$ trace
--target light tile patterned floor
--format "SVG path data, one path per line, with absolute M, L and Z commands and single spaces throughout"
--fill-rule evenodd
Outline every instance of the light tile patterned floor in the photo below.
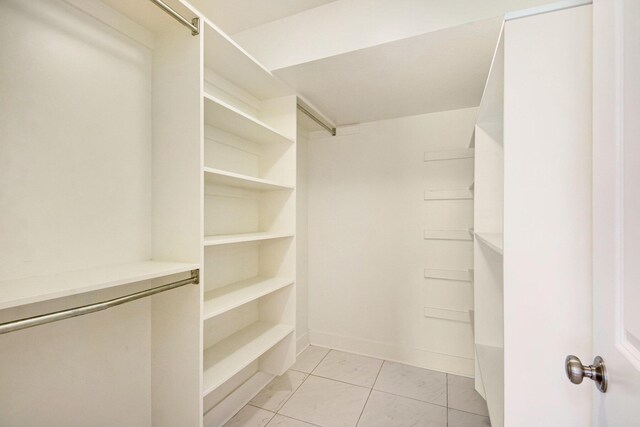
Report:
M 306 427 L 310 426 L 333 427 L 406 427 L 410 426 L 439 427 L 490 427 L 486 403 L 474 389 L 474 380 L 467 378 L 334 350 L 311 346 L 302 353 L 289 371 L 282 376 L 276 378 L 225 425 L 231 427 Z

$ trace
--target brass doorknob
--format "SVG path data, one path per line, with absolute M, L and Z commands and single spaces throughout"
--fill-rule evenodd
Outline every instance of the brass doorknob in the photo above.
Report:
M 599 356 L 595 357 L 592 365 L 583 365 L 579 358 L 574 355 L 568 355 L 565 360 L 565 372 L 570 381 L 575 384 L 580 384 L 585 377 L 593 380 L 596 384 L 598 390 L 604 393 L 606 392 L 608 380 L 606 369 L 603 359 Z

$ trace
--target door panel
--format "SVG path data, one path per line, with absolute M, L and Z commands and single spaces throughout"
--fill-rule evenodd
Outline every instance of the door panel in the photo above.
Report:
M 594 426 L 637 426 L 640 422 L 640 179 L 640 46 L 640 2 L 636 0 L 595 0 L 594 5 L 594 63 L 593 204 L 593 239 L 594 353 L 604 358 L 609 375 L 609 388 L 605 395 L 594 390 Z

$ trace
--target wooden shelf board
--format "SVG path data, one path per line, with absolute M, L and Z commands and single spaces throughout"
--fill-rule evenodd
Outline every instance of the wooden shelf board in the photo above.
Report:
M 289 88 L 216 26 L 212 23 L 205 21 L 204 30 L 204 66 L 210 69 L 235 85 L 241 88 L 253 96 L 261 100 L 276 98 L 294 94 L 294 92 Z
M 206 167 L 203 169 L 206 183 L 211 183 L 252 190 L 263 191 L 291 190 L 295 187 L 293 186 L 281 184 L 271 181 L 231 172 L 213 168 Z
M 205 114 L 204 112 L 205 124 L 218 128 L 246 139 L 258 143 L 292 143 L 293 141 L 280 133 L 270 126 L 249 115 L 227 103 L 209 94 L 204 93 Z
M 260 276 L 249 279 L 233 283 L 218 289 L 206 292 L 204 296 L 203 321 L 209 319 L 276 291 L 293 284 L 294 280 L 291 278 L 283 277 L 265 278 Z
M 203 366 L 203 395 L 206 396 L 251 363 L 256 360 L 294 331 L 294 327 L 290 325 L 261 322 L 256 322 L 208 348 L 204 351 Z
M 473 158 L 474 156 L 474 148 L 465 148 L 463 149 L 444 150 L 434 151 L 424 151 L 424 161 L 427 162 L 434 161 L 451 160 Z
M 440 190 L 429 190 L 425 191 L 424 196 L 424 200 L 460 200 L 473 199 L 473 191 L 467 188 L 467 189 Z
M 472 241 L 472 232 L 469 230 L 424 230 L 424 240 L 447 240 L 468 241 Z
M 65 297 L 157 278 L 190 271 L 199 268 L 199 264 L 150 261 L 142 261 L 94 268 L 11 280 L 0 281 L 0 309 L 3 309 Z
M 480 344 L 476 344 L 476 354 L 485 391 L 490 418 L 492 427 L 502 427 L 504 418 L 504 353 L 502 348 Z
M 221 245 L 225 244 L 240 243 L 265 240 L 294 237 L 293 233 L 280 232 L 282 233 L 274 232 L 256 232 L 254 233 L 232 234 L 227 235 L 205 236 L 204 241 L 205 246 Z
M 493 250 L 499 253 L 499 254 L 503 254 L 503 233 L 496 233 L 476 232 L 475 235 L 478 239 L 480 241 Z
M 435 269 L 429 269 L 425 268 L 424 273 L 425 278 L 435 279 L 451 281 L 458 281 L 471 282 L 473 277 L 472 270 L 457 270 Z

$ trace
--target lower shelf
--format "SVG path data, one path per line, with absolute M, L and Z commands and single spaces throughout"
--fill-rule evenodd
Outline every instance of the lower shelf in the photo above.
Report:
M 486 345 L 476 344 L 476 353 L 478 360 L 482 382 L 484 386 L 491 424 L 494 427 L 502 427 L 504 423 L 504 353 L 502 348 Z
M 277 344 L 294 331 L 294 327 L 290 325 L 261 322 L 256 322 L 208 348 L 204 351 L 203 368 L 203 395 L 205 396 L 217 388 Z
M 88 269 L 4 281 L 0 281 L 0 309 L 4 309 L 94 291 L 187 272 L 199 268 L 198 264 L 152 261 L 143 261 L 105 266 Z
M 224 287 L 210 291 L 205 293 L 204 297 L 203 318 L 205 320 L 221 314 L 235 308 L 295 283 L 292 278 L 284 277 L 265 278 L 263 277 L 255 277 L 249 279 L 234 283 Z

